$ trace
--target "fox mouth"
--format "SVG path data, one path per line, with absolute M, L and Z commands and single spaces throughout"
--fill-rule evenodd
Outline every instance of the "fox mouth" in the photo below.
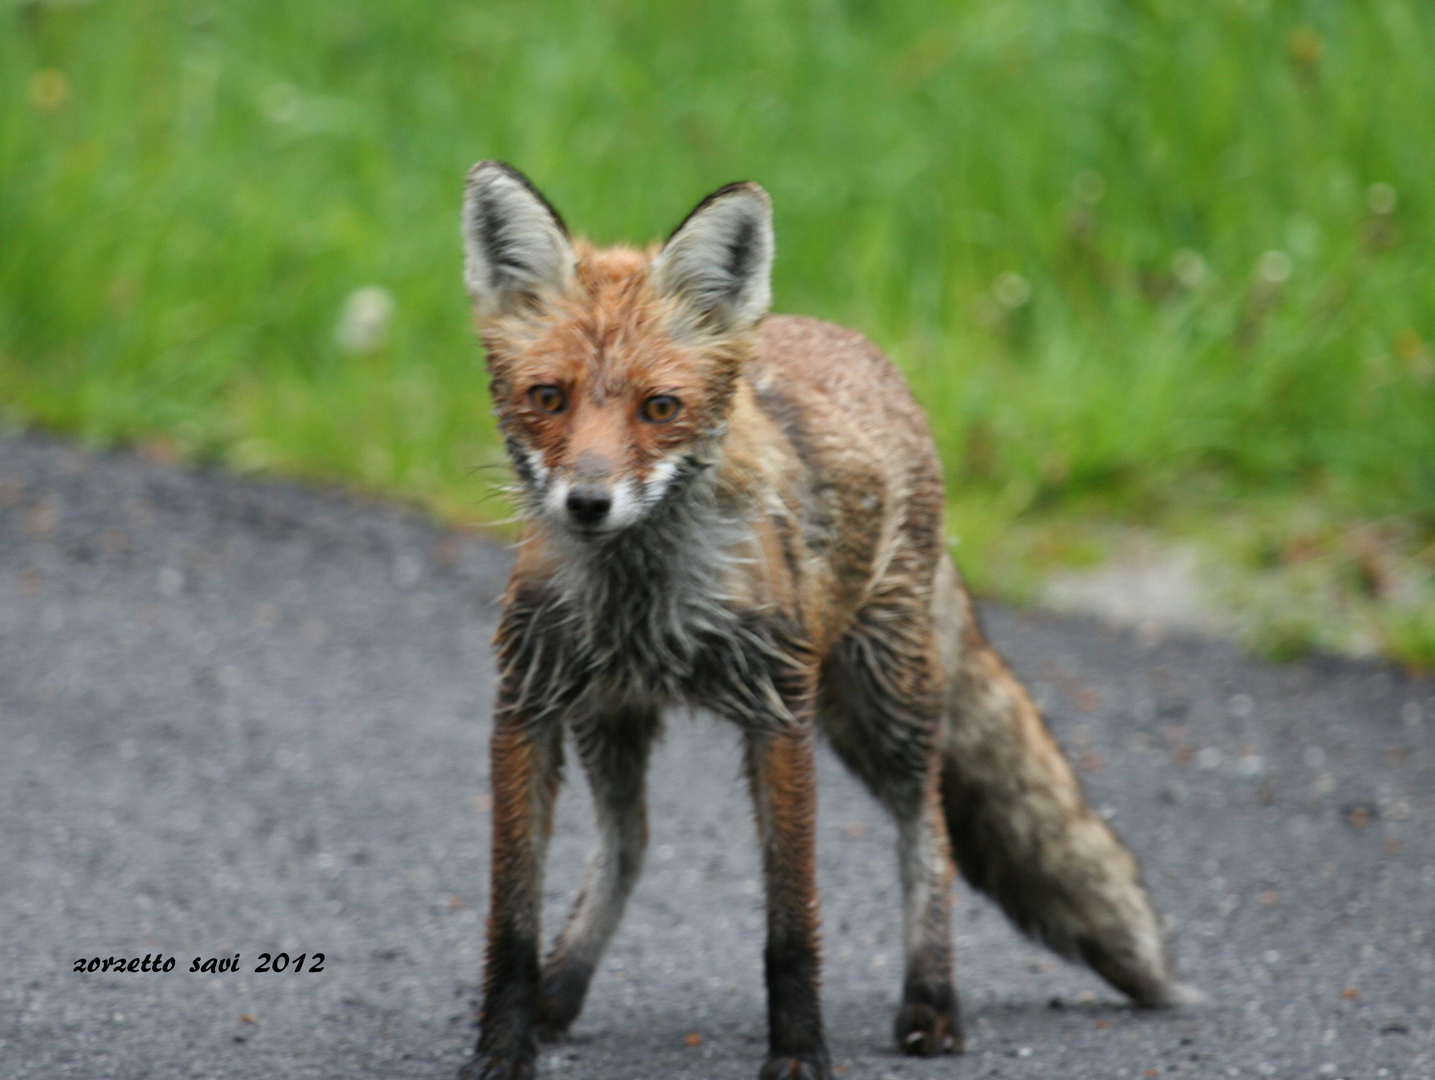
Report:
M 584 524 L 567 519 L 563 521 L 563 527 L 571 535 L 581 540 L 589 542 L 595 542 L 613 538 L 626 531 L 628 526 L 620 525 L 604 522 L 593 524 Z

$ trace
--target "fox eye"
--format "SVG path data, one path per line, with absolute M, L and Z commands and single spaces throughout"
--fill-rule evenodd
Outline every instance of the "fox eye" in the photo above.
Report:
M 641 415 L 646 420 L 657 423 L 667 422 L 675 417 L 681 408 L 681 403 L 676 397 L 669 395 L 656 395 L 644 401 L 641 407 Z
M 561 388 L 551 385 L 538 385 L 529 390 L 529 399 L 536 408 L 545 413 L 554 414 L 562 412 L 566 405 L 566 396 Z

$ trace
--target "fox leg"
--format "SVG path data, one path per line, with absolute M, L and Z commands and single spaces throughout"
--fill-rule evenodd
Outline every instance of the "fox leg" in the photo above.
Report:
M 1075 774 L 1049 732 L 1034 701 L 983 636 L 971 603 L 949 559 L 944 558 L 937 573 L 934 613 L 948 677 L 941 747 L 941 796 L 956 863 L 969 883 L 994 898 L 1017 927 L 1067 958 L 1080 959 L 1140 1005 L 1174 1005 L 1199 996 L 1173 980 L 1157 915 L 1141 882 L 1137 860 L 1086 801 Z
M 935 770 L 918 807 L 901 806 L 897 818 L 899 870 L 904 897 L 905 969 L 902 1000 L 893 1029 L 899 1050 L 907 1055 L 924 1056 L 962 1052 L 965 1046 L 953 980 L 953 952 L 951 940 L 951 886 L 953 874 L 945 826 L 941 814 Z
M 597 964 L 617 928 L 629 896 L 641 870 L 647 835 L 645 804 L 645 773 L 652 741 L 659 725 L 656 711 L 642 710 L 603 717 L 574 726 L 577 749 L 586 771 L 593 797 L 598 831 L 597 843 L 589 858 L 583 883 L 566 923 L 542 969 L 539 998 L 539 1017 L 543 1035 L 550 1037 L 563 1033 L 578 1015 Z
M 493 838 L 487 950 L 479 1036 L 475 1056 L 460 1073 L 461 1080 L 530 1080 L 534 1076 L 539 979 L 539 943 L 543 865 L 562 764 L 561 727 L 556 723 L 535 728 L 500 708 L 491 741 L 491 765 Z
M 749 731 L 746 743 L 746 765 L 756 813 L 766 887 L 767 937 L 764 960 L 767 983 L 770 1053 L 759 1080 L 831 1080 L 822 1022 L 819 994 L 819 917 L 815 875 L 815 783 L 810 705 L 806 721 L 777 731 Z
M 909 613 L 906 617 L 860 619 L 832 654 L 824 670 L 819 713 L 823 727 L 840 757 L 892 814 L 897 826 L 899 875 L 904 898 L 903 909 L 905 967 L 902 998 L 893 1029 L 899 1051 L 922 1056 L 961 1052 L 964 1042 L 954 984 L 951 933 L 951 890 L 953 873 L 940 796 L 936 749 L 941 680 L 927 618 Z

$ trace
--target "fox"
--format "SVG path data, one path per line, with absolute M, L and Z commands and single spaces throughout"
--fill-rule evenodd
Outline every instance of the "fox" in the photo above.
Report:
M 1177 979 L 1136 859 L 1089 803 L 1032 697 L 987 640 L 944 537 L 945 491 L 927 421 L 894 364 L 863 335 L 813 318 L 769 314 L 775 241 L 770 196 L 755 182 L 730 183 L 704 198 L 661 245 L 598 247 L 571 235 L 563 219 L 525 175 L 495 160 L 469 170 L 462 207 L 463 270 L 524 528 L 496 630 L 497 688 L 491 739 L 492 880 L 477 1044 L 461 1080 L 529 1080 L 541 1038 L 561 1037 L 573 1023 L 642 868 L 647 837 L 645 777 L 652 747 L 670 709 L 696 708 L 737 726 L 756 822 L 765 890 L 768 1054 L 760 1080 L 831 1080 L 820 1001 L 819 905 L 815 881 L 814 745 L 818 732 L 895 820 L 905 963 L 894 1035 L 900 1053 L 924 1056 L 962 1052 L 964 1039 L 953 978 L 952 894 L 955 872 L 994 900 L 1019 930 L 1094 971 L 1140 1006 L 1178 1005 L 1197 996 Z M 591 785 L 598 832 L 575 903 L 547 954 L 540 960 L 542 875 L 567 741 Z

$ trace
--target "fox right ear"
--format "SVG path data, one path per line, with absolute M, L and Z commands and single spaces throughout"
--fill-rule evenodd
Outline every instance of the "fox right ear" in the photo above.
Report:
M 464 200 L 462 227 L 465 250 L 465 281 L 480 318 L 510 312 L 549 296 L 562 295 L 573 278 L 575 259 L 568 232 L 560 216 L 524 175 L 502 162 L 482 160 L 469 171 Z

